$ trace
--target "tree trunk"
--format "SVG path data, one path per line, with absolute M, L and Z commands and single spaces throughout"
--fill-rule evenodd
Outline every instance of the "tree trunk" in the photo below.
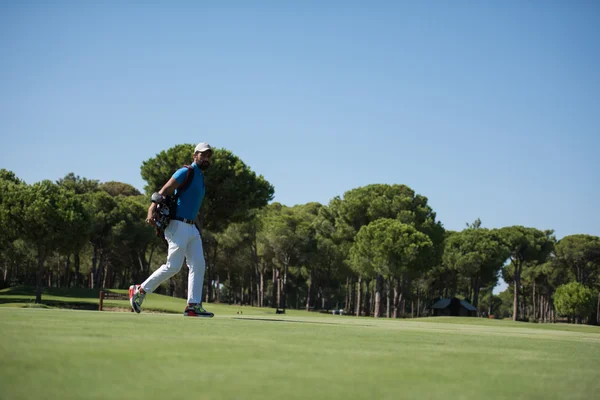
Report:
M 417 318 L 421 317 L 420 316 L 420 291 L 418 287 L 417 289 Z
M 42 293 L 42 276 L 44 265 L 44 251 L 38 248 L 38 264 L 36 274 L 36 298 L 35 302 L 39 304 L 41 303 Z
M 401 295 L 402 297 L 400 304 L 400 314 L 402 318 L 405 318 L 406 316 L 406 300 L 402 293 Z
M 357 317 L 361 315 L 361 294 L 362 278 L 363 277 L 359 276 L 356 288 L 356 309 L 355 313 Z
M 80 256 L 79 252 L 76 252 L 74 256 L 74 260 L 75 276 L 75 287 L 77 287 L 78 286 L 80 282 L 79 283 L 80 260 Z
M 481 284 L 480 281 L 479 272 L 474 279 L 473 288 L 473 297 L 472 299 L 473 303 L 472 303 L 474 307 L 478 309 L 479 296 L 480 292 L 480 288 Z M 476 312 L 479 314 L 479 311 Z
M 261 271 L 260 274 L 260 295 L 259 293 L 260 299 L 260 307 L 264 307 L 264 297 L 265 299 L 264 292 L 264 272 Z
M 278 307 L 277 297 L 278 287 L 277 272 L 276 268 L 272 268 L 272 296 L 271 307 L 276 308 Z
M 94 290 L 94 284 L 96 280 L 97 271 L 98 251 L 97 246 L 93 245 L 93 249 L 92 266 L 90 280 L 90 288 Z
M 381 316 L 381 289 L 383 278 L 380 274 L 377 274 L 376 278 L 375 297 L 375 302 L 374 317 L 377 318 Z
M 67 268 L 66 269 L 67 275 L 66 284 L 68 288 L 72 287 L 73 275 L 73 274 L 70 268 L 70 264 L 71 254 L 69 254 L 67 260 L 68 264 L 69 264 Z
M 261 290 L 260 286 L 261 282 L 261 272 L 259 266 L 260 261 L 257 252 L 256 237 L 256 233 L 254 229 L 251 234 L 251 240 L 250 244 L 251 252 L 251 262 L 254 269 L 256 281 L 255 280 L 256 290 L 256 303 L 257 307 L 261 307 Z
M 399 302 L 399 291 L 400 293 L 399 286 L 399 281 L 396 280 L 394 286 L 394 290 L 393 309 L 393 317 L 394 319 L 398 318 Z
M 543 294 L 539 294 L 538 300 L 539 306 L 539 312 L 538 317 L 539 315 L 539 321 L 543 323 L 544 321 L 545 323 L 545 317 L 544 313 L 545 309 L 545 299 Z
M 231 272 L 227 267 L 226 271 L 227 275 L 227 281 L 229 284 L 230 289 L 229 292 L 229 300 L 228 298 L 229 305 L 236 304 L 236 296 L 234 295 L 235 291 L 232 280 L 231 279 Z
M 518 295 L 520 286 L 520 268 L 516 265 L 515 264 L 514 285 L 514 289 L 513 310 L 513 321 L 517 321 L 518 319 L 519 303 L 519 299 Z
M 256 298 L 256 305 L 257 307 L 261 307 L 261 274 L 257 266 L 256 271 L 256 280 L 255 284 L 256 288 L 255 292 Z
M 532 297 L 533 305 L 533 320 L 536 321 L 537 321 L 537 315 L 535 311 L 535 278 L 533 281 L 533 295 L 530 297 Z
M 110 280 L 111 286 L 109 287 L 119 288 L 118 284 L 117 283 L 117 278 L 119 275 L 117 271 L 113 268 L 112 269 L 113 271 L 111 275 Z
M 517 314 L 517 321 L 520 319 L 524 319 L 525 316 L 524 311 L 524 302 L 521 298 L 521 294 L 518 294 L 519 298 L 518 299 L 518 304 L 517 311 L 516 316 Z
M 284 270 L 282 286 L 283 298 L 283 303 L 282 308 L 285 310 L 287 306 L 287 276 L 289 260 L 286 260 L 286 262 L 284 265 Z
M 255 283 L 253 274 L 250 274 L 249 279 L 248 292 L 247 301 L 247 305 L 252 306 L 253 306 L 254 300 L 256 298 L 255 293 L 256 284 Z M 243 278 L 241 282 L 244 282 Z M 242 286 L 244 286 L 243 283 Z
M 152 244 L 150 250 L 150 254 L 146 263 L 145 264 L 145 269 L 143 272 L 143 279 L 147 279 L 145 278 L 150 275 L 150 268 L 155 250 L 157 246 L 154 244 Z
M 310 300 L 311 296 L 312 278 L 312 269 L 311 271 L 308 284 L 306 304 L 306 311 L 309 312 L 310 310 Z
M 344 313 L 347 314 L 348 312 L 351 295 L 350 292 L 350 284 L 349 277 L 346 277 L 345 291 L 344 308 Z
M 374 315 L 376 302 L 376 295 L 377 281 L 376 279 L 375 285 L 371 285 L 372 281 L 370 282 L 369 286 L 372 286 L 369 292 L 369 316 L 370 316 Z
M 111 268 L 111 263 L 109 262 L 104 262 L 104 269 L 102 283 L 101 288 L 108 288 L 112 287 L 112 283 L 110 280 L 112 273 L 110 266 Z
M 411 300 L 411 318 L 414 318 L 414 300 Z
M 457 272 L 453 272 L 452 277 L 451 297 L 455 297 L 457 292 L 458 280 Z M 404 314 L 404 309 L 403 312 Z
M 473 297 L 472 295 L 474 283 L 474 278 L 471 278 L 469 281 L 468 294 L 468 296 L 466 300 L 473 304 Z
M 406 308 L 405 303 L 405 296 L 404 296 L 406 281 L 406 273 L 402 273 L 402 278 L 400 292 L 400 315 L 401 317 L 405 317 Z
M 136 261 L 139 268 L 132 268 L 131 274 L 131 278 L 132 283 L 141 282 L 144 278 L 146 267 L 146 261 L 145 257 L 146 251 L 144 250 L 137 251 L 132 248 L 131 253 L 132 260 Z
M 212 275 L 213 269 L 207 259 L 206 266 L 206 271 L 205 275 L 207 279 L 207 284 L 206 297 L 205 302 L 210 302 L 214 297 L 214 293 L 213 280 Z M 181 274 L 182 276 L 186 274 Z
M 365 316 L 370 316 L 370 298 L 371 294 L 370 289 L 370 282 L 369 280 L 365 280 L 364 287 L 364 296 L 362 296 L 362 304 L 361 308 Z
M 386 294 L 386 318 L 390 318 L 391 316 L 391 279 L 389 278 L 385 280 Z
M 349 302 L 347 306 L 346 314 L 351 314 L 354 309 L 354 305 L 356 296 L 355 297 L 356 290 L 356 286 L 353 281 L 353 279 L 350 279 L 350 285 Z
M 280 308 L 281 306 L 281 281 L 280 272 L 277 268 L 276 273 L 276 277 L 277 293 L 276 304 L 276 308 Z
M 598 296 L 597 310 L 596 319 L 596 324 L 599 325 L 600 325 L 600 293 L 599 291 Z
M 8 286 L 8 278 L 9 264 L 10 263 L 6 262 L 4 264 L 4 271 L 3 278 L 4 286 Z
M 94 287 L 99 288 L 102 281 L 102 277 L 104 268 L 104 261 L 105 263 L 104 254 L 104 249 L 100 249 L 99 252 L 98 259 L 99 257 L 98 264 L 96 274 L 96 280 L 94 284 Z

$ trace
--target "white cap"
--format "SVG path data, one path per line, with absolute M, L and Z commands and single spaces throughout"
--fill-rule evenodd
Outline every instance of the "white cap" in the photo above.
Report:
M 211 146 L 207 143 L 201 142 L 195 148 L 195 152 L 199 152 L 212 151 L 212 150 Z

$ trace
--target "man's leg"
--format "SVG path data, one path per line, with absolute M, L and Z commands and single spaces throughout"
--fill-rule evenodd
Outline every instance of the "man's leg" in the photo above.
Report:
M 188 281 L 188 306 L 183 315 L 190 316 L 211 317 L 215 315 L 203 309 L 202 304 L 202 295 L 204 278 L 206 266 L 203 251 L 202 241 L 198 232 L 196 231 L 187 246 L 186 259 L 189 270 Z M 195 226 L 190 228 L 196 230 Z
M 175 275 L 181 269 L 185 255 L 187 240 L 185 233 L 181 226 L 177 226 L 180 221 L 171 221 L 165 232 L 165 237 L 168 244 L 168 249 L 167 262 L 158 269 L 140 285 L 139 290 L 137 287 L 135 294 L 140 293 L 143 297 L 147 293 L 151 293 L 158 288 L 161 283 Z M 138 301 L 137 308 L 142 304 L 143 298 Z M 136 309 L 135 301 L 132 301 L 132 308 Z

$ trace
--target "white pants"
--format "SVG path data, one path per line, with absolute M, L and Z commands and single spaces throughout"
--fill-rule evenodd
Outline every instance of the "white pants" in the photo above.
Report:
M 167 262 L 154 272 L 141 286 L 147 293 L 151 293 L 158 288 L 159 285 L 179 272 L 185 258 L 189 269 L 188 284 L 188 304 L 201 304 L 204 275 L 206 266 L 203 251 L 202 241 L 199 232 L 195 226 L 176 220 L 171 220 L 165 231 L 165 235 L 168 245 L 168 249 Z

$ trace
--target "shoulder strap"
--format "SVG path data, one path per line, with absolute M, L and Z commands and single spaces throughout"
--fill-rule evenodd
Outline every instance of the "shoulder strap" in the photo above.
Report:
M 178 195 L 179 195 L 187 189 L 191 183 L 193 179 L 194 175 L 194 170 L 192 166 L 184 165 L 187 169 L 187 173 L 183 183 L 177 188 L 177 191 Z

